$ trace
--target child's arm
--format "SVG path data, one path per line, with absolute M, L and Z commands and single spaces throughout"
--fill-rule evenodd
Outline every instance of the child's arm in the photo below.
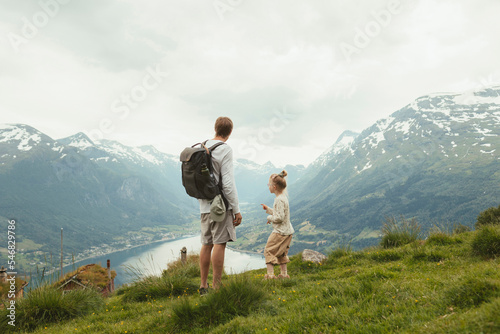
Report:
M 267 213 L 270 215 L 274 214 L 273 213 L 273 209 L 264 204 L 260 204 L 262 205 L 264 210 L 266 210 L 266 214 Z
M 271 209 L 272 214 L 267 217 L 267 220 L 273 223 L 277 223 L 278 224 L 283 222 L 285 218 L 285 203 L 281 200 L 275 200 L 274 207 L 272 211 Z

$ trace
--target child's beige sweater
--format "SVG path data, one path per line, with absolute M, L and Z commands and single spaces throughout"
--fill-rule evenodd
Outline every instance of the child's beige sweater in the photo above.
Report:
M 273 209 L 269 208 L 265 211 L 270 215 L 267 218 L 268 221 L 272 223 L 273 228 L 273 232 L 283 235 L 290 235 L 294 233 L 293 227 L 290 221 L 290 215 L 289 204 L 287 196 L 283 194 L 281 194 L 275 197 Z

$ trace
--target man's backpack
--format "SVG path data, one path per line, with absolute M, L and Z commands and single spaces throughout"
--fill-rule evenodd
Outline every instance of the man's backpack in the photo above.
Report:
M 220 142 L 207 149 L 205 145 L 207 141 L 186 148 L 181 152 L 180 159 L 182 163 L 182 183 L 188 195 L 195 198 L 211 200 L 215 198 L 218 194 L 222 194 L 222 173 L 219 177 L 219 183 L 217 183 L 213 173 L 212 158 L 212 151 L 216 149 L 219 146 L 225 144 L 224 142 Z M 200 144 L 200 147 L 196 148 L 194 147 Z M 226 202 L 225 197 L 223 202 Z

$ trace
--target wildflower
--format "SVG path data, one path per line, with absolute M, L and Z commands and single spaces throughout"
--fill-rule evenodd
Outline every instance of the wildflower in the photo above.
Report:
M 158 311 L 158 313 L 161 313 L 161 311 Z
M 329 304 L 329 308 L 332 308 L 331 304 L 330 306 Z
M 416 304 L 418 301 L 419 300 L 415 300 Z

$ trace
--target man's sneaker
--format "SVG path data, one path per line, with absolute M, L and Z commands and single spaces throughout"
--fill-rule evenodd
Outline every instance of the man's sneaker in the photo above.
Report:
M 206 296 L 204 295 L 208 294 L 210 288 L 208 284 L 207 283 L 207 288 L 200 288 L 199 290 L 200 296 Z

